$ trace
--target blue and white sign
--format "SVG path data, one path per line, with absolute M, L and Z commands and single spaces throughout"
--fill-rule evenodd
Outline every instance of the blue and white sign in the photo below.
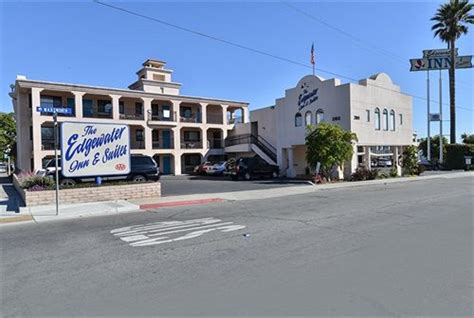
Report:
M 298 110 L 300 110 L 318 100 L 318 88 L 312 89 L 311 90 L 309 86 L 306 82 L 301 85 L 301 90 L 302 90 L 298 97 Z
M 61 126 L 61 164 L 62 174 L 66 177 L 100 176 L 129 174 L 130 170 L 130 138 L 128 125 L 101 123 L 93 123 L 63 122 Z
M 65 108 L 59 107 L 37 107 L 37 111 L 39 112 L 52 113 L 63 114 L 70 115 L 72 114 L 72 110 L 71 108 L 63 107 Z

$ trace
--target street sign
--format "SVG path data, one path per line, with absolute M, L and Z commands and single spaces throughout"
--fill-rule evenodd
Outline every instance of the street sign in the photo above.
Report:
M 130 138 L 128 125 L 105 123 L 95 123 L 65 122 L 61 124 L 61 152 L 62 156 L 61 161 L 62 174 L 66 177 L 100 176 L 115 175 L 125 175 L 130 173 Z
M 438 58 L 428 58 L 414 59 L 410 59 L 411 66 L 410 71 L 421 71 L 436 70 L 449 69 L 452 60 L 448 57 L 440 57 Z M 473 68 L 472 61 L 472 55 L 470 56 L 460 56 L 456 57 L 456 69 L 467 68 Z
M 423 57 L 426 58 L 435 58 L 446 57 L 450 57 L 451 52 L 450 49 L 430 49 L 428 50 L 423 50 Z M 457 58 L 458 54 L 458 48 L 456 48 L 455 51 L 455 55 Z
M 441 115 L 437 113 L 432 113 L 429 115 L 430 121 L 441 121 Z
M 40 112 L 50 113 L 63 114 L 71 115 L 72 114 L 72 110 L 71 108 L 63 107 L 65 108 L 59 107 L 37 107 L 37 111 Z

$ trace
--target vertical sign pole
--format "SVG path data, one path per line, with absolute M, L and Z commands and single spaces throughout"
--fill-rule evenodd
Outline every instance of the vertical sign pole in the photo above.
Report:
M 55 177 L 56 185 L 55 183 L 56 192 L 55 190 L 56 204 L 56 214 L 58 217 L 59 213 L 59 181 L 58 160 L 58 154 L 57 150 L 58 144 L 58 130 L 57 113 L 55 112 L 53 113 L 54 125 L 54 145 L 55 165 Z
M 440 126 L 440 130 L 439 149 L 439 162 L 442 163 L 443 161 L 443 128 L 442 130 L 443 125 L 442 106 L 442 71 L 440 68 L 439 73 L 439 108 Z
M 430 85 L 429 70 L 427 70 L 427 158 L 429 162 L 431 159 L 431 155 L 430 136 Z

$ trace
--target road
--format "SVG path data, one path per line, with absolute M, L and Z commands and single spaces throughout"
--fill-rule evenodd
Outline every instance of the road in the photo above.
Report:
M 9 226 L 1 228 L 2 266 L 1 308 L 4 316 L 139 315 L 411 315 L 473 316 L 473 177 L 463 177 L 317 191 L 308 195 L 299 195 L 266 200 L 224 202 L 201 206 L 173 208 L 109 217 L 99 217 L 63 222 Z

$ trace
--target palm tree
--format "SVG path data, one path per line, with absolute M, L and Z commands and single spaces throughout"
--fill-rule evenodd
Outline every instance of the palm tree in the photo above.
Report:
M 455 43 L 462 35 L 467 34 L 468 30 L 467 24 L 474 24 L 474 15 L 470 14 L 473 5 L 467 0 L 450 0 L 449 3 L 443 4 L 439 7 L 435 15 L 431 20 L 436 22 L 432 27 L 435 37 L 438 36 L 442 41 L 447 43 L 450 50 L 450 54 L 451 64 L 449 70 L 449 84 L 450 106 L 450 143 L 456 143 L 455 102 Z

